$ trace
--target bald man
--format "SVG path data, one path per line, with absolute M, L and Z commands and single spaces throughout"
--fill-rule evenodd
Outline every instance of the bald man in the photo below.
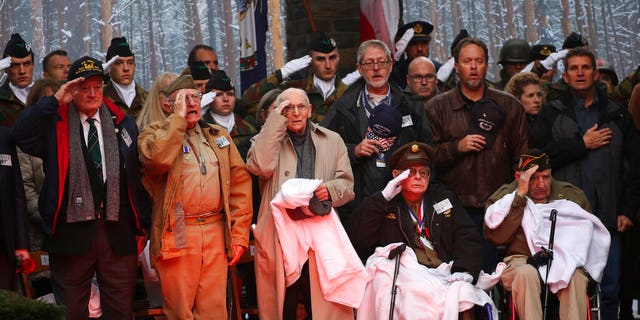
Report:
M 410 62 L 406 79 L 407 83 L 407 87 L 405 90 L 409 95 L 413 101 L 420 102 L 424 108 L 429 100 L 438 93 L 437 90 L 436 68 L 433 62 L 428 58 L 421 56 L 415 58 Z

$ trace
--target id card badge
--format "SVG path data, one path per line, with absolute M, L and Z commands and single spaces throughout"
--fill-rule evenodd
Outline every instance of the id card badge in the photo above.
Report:
M 437 214 L 441 214 L 452 208 L 452 205 L 449 199 L 448 198 L 444 200 L 437 203 L 433 205 L 434 209 Z
M 122 128 L 120 134 L 125 143 L 127 147 L 131 147 L 130 146 L 132 142 L 132 139 L 128 133 L 126 129 L 127 128 Z
M 386 166 L 385 158 L 385 154 L 382 152 L 380 152 L 376 157 L 376 167 L 381 168 L 385 168 Z
M 215 138 L 214 141 L 219 148 L 222 148 L 230 145 L 230 143 L 225 136 L 220 136 L 222 137 Z
M 428 249 L 435 250 L 430 242 L 424 235 L 420 235 L 419 238 L 420 243 L 425 247 L 430 248 Z
M 3 166 L 12 166 L 11 154 L 0 154 L 0 165 Z

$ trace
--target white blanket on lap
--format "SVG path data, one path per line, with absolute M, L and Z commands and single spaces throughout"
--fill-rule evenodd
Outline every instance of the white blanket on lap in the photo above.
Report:
M 544 204 L 536 204 L 527 197 L 527 202 L 525 207 L 522 224 L 530 251 L 532 255 L 541 250 L 542 247 L 548 248 L 551 224 L 549 218 L 552 208 L 557 210 L 556 228 L 554 238 L 553 259 L 548 278 L 548 282 L 551 292 L 555 293 L 560 290 L 566 288 L 575 269 L 583 266 L 591 277 L 599 282 L 606 264 L 610 242 L 610 235 L 608 231 L 597 217 L 586 211 L 574 202 L 567 200 L 557 200 Z M 490 229 L 495 229 L 500 225 L 510 210 L 516 191 L 497 201 L 488 208 L 485 217 L 485 222 Z M 538 269 L 542 279 L 546 279 L 546 265 Z
M 323 216 L 314 216 L 301 220 L 294 221 L 290 219 L 285 209 L 306 206 L 313 195 L 314 191 L 322 182 L 321 180 L 299 179 L 290 179 L 283 183 L 281 189 L 271 202 L 272 213 L 283 255 L 286 287 L 292 285 L 300 276 L 301 269 L 308 258 L 310 248 L 314 250 L 317 266 L 320 285 L 325 300 L 345 305 L 354 308 L 358 308 L 360 304 L 369 278 L 366 272 L 334 210 L 330 214 Z
M 438 268 L 434 269 L 419 264 L 413 250 L 407 246 L 400 259 L 400 266 L 396 282 L 397 290 L 394 312 L 394 319 L 449 319 L 454 320 L 458 319 L 458 313 L 469 309 L 476 305 L 484 306 L 488 302 L 491 306 L 493 318 L 497 320 L 498 314 L 492 300 L 484 290 L 488 290 L 497 283 L 506 265 L 502 262 L 498 265 L 494 274 L 488 275 L 482 271 L 476 286 L 463 281 L 449 282 L 451 263 L 442 263 Z M 389 252 L 401 243 L 394 243 L 386 246 L 377 248 L 374 254 L 368 258 L 366 265 L 367 270 L 372 278 L 367 287 L 361 307 L 357 311 L 357 319 L 361 320 L 380 319 L 389 319 L 389 314 L 392 288 L 395 266 L 395 259 L 388 259 Z

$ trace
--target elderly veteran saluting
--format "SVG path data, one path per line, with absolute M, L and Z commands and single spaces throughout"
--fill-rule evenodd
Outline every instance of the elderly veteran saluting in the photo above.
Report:
M 16 123 L 13 132 L 18 146 L 26 153 L 43 159 L 45 178 L 39 201 L 39 211 L 43 219 L 45 236 L 43 248 L 49 252 L 53 292 L 57 303 L 66 305 L 66 319 L 88 319 L 88 305 L 92 276 L 97 275 L 103 319 L 124 319 L 132 317 L 137 251 L 136 237 L 148 228 L 148 197 L 140 182 L 140 171 L 136 146 L 138 131 L 134 120 L 103 96 L 103 83 L 107 80 L 100 62 L 93 58 L 85 56 L 75 61 L 70 68 L 67 82 L 52 96 L 44 97 L 24 111 Z
M 170 319 L 223 319 L 227 317 L 226 302 L 227 257 L 233 257 L 229 265 L 235 264 L 248 246 L 250 225 L 252 212 L 250 176 L 230 136 L 220 126 L 207 124 L 201 121 L 200 94 L 190 74 L 179 77 L 162 90 L 165 98 L 162 108 L 169 115 L 165 120 L 152 123 L 143 130 L 138 140 L 141 161 L 143 165 L 143 182 L 153 199 L 151 239 L 151 259 L 161 279 L 164 313 Z
M 588 280 L 587 273 L 597 281 L 601 280 L 607 257 L 610 241 L 610 234 L 597 217 L 588 212 L 589 204 L 583 191 L 569 183 L 552 179 L 549 157 L 539 149 L 529 149 L 519 160 L 519 171 L 515 173 L 515 181 L 498 189 L 488 200 L 489 205 L 484 220 L 484 233 L 488 240 L 494 244 L 506 246 L 506 257 L 504 261 L 508 265 L 501 278 L 504 287 L 512 293 L 517 314 L 522 319 L 542 319 L 542 308 L 539 296 L 541 291 L 540 278 L 546 280 L 551 292 L 556 293 L 560 302 L 560 319 L 586 319 L 589 310 L 585 299 Z M 557 210 L 557 216 L 553 252 L 549 254 L 550 224 L 549 217 L 552 210 Z M 549 269 L 546 266 L 551 258 L 553 262 Z

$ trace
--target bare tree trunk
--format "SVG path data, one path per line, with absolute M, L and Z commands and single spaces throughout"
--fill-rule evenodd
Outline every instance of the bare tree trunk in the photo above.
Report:
M 506 14 L 506 25 L 507 29 L 506 32 L 508 36 L 508 38 L 514 38 L 518 37 L 518 29 L 515 21 L 513 4 L 513 0 L 505 0 Z
M 57 8 L 58 6 L 57 15 L 57 26 L 58 42 L 57 46 L 62 47 L 68 48 L 70 44 L 64 45 L 63 46 L 63 42 L 65 38 L 61 31 L 65 28 L 64 17 L 66 11 L 65 10 L 65 1 L 63 0 L 57 0 Z
M 210 45 L 214 45 L 215 38 L 216 32 L 217 34 L 216 21 L 216 13 L 214 0 L 207 0 L 207 23 L 209 34 L 209 38 L 208 42 Z
M 147 55 L 149 58 L 149 66 L 151 77 L 151 79 L 156 79 L 158 75 L 158 65 L 156 48 L 154 38 L 155 34 L 153 25 L 154 19 L 151 18 L 155 16 L 154 7 L 152 1 L 148 1 L 147 4 L 148 37 L 148 41 L 149 51 Z
M 484 8 L 486 15 L 488 29 L 489 49 L 490 50 L 489 57 L 497 57 L 496 47 L 495 43 L 496 43 L 495 35 L 496 35 L 495 29 L 495 25 L 494 20 L 491 13 L 491 0 L 484 0 Z M 491 69 L 495 69 L 492 66 Z
M 224 23 L 224 29 L 226 36 L 226 42 L 225 40 L 222 48 L 225 57 L 228 57 L 224 62 L 228 74 L 235 74 L 238 69 L 239 71 L 238 63 L 239 58 L 239 54 L 236 50 L 237 46 L 236 38 L 235 38 L 233 30 L 231 26 L 233 22 L 233 16 L 238 13 L 232 10 L 231 3 L 228 1 L 223 1 Z M 253 19 L 253 17 L 247 17 L 247 19 Z
M 157 38 L 159 47 L 158 52 L 159 56 L 162 66 L 162 70 L 168 70 L 168 66 L 166 56 L 167 58 L 169 53 L 166 48 L 165 41 L 165 32 L 163 26 L 161 14 L 157 14 L 153 16 L 155 21 L 158 28 L 157 33 Z M 161 0 L 154 0 L 154 8 L 158 8 L 157 12 L 162 12 L 163 8 Z
M 524 8 L 524 14 L 525 36 L 525 40 L 530 43 L 534 43 L 539 39 L 536 24 L 536 12 L 534 2 L 533 0 L 524 0 L 523 6 Z
M 203 38 L 202 36 L 200 20 L 198 10 L 197 0 L 193 0 L 188 3 L 188 4 L 191 8 L 190 9 L 192 19 L 192 23 L 193 27 L 192 30 L 195 42 L 194 45 L 203 43 Z
M 603 27 L 603 31 L 606 54 L 609 60 L 613 60 L 612 59 L 613 56 L 611 50 L 612 46 L 610 44 L 611 41 L 609 35 L 609 31 L 610 25 L 607 21 L 608 14 L 606 9 L 605 2 L 601 0 L 601 12 Z
M 101 30 L 101 52 L 106 52 L 110 44 L 110 42 L 113 37 L 113 29 L 111 21 L 112 10 L 111 1 L 109 0 L 100 0 L 100 18 L 102 23 Z M 151 16 L 149 16 L 151 21 Z
M 585 5 L 587 16 L 587 26 L 586 30 L 588 30 L 590 46 L 596 55 L 599 47 L 599 40 L 597 34 L 597 27 L 595 15 L 593 8 L 592 0 L 585 0 Z
M 457 0 L 449 0 L 451 5 L 452 25 L 452 29 L 454 33 L 460 30 L 461 29 L 463 24 L 461 12 L 459 4 Z
M 432 35 L 432 39 L 446 39 L 441 36 L 440 24 L 438 10 L 439 0 L 430 0 L 429 3 L 429 17 L 434 27 Z M 442 42 L 431 41 L 431 52 L 432 56 L 434 55 L 443 61 L 449 54 L 444 50 L 444 43 Z
M 586 19 L 581 0 L 574 0 L 575 11 L 576 19 L 576 27 L 579 33 L 582 35 L 586 36 L 587 28 L 586 23 Z
M 570 12 L 569 0 L 561 0 L 562 14 L 561 21 L 561 25 L 563 34 L 563 38 L 566 38 L 571 32 L 572 31 L 571 24 L 569 17 L 570 17 L 569 10 Z
M 88 55 L 92 52 L 91 48 L 91 44 L 89 30 L 89 18 L 90 20 L 88 4 L 87 0 L 81 0 L 80 7 L 82 12 L 81 17 L 82 15 L 81 22 L 81 33 L 78 39 L 83 45 L 84 54 Z
M 623 52 L 621 48 L 619 39 L 617 29 L 616 27 L 612 27 L 613 35 L 613 44 L 615 48 L 617 55 L 617 63 L 621 63 L 622 59 L 622 54 Z M 608 23 L 612 26 L 616 26 L 616 22 L 613 16 L 613 11 L 611 7 L 611 3 L 608 1 L 606 1 L 607 8 L 608 10 L 608 14 L 610 18 L 610 22 Z M 612 62 L 614 58 L 613 55 L 608 59 Z
M 42 0 L 30 0 L 31 12 L 31 22 L 33 26 L 32 37 L 32 41 L 31 45 L 35 53 L 36 57 L 44 57 L 46 51 L 44 43 L 44 26 L 43 21 Z

